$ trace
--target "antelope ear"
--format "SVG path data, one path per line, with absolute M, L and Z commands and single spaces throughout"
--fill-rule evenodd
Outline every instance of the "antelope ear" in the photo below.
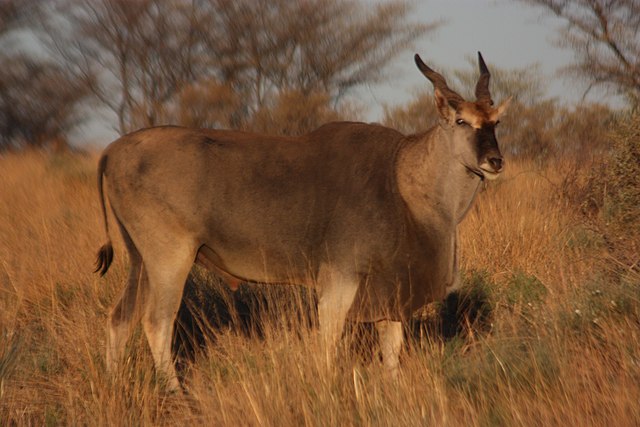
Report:
M 446 121 L 453 121 L 455 117 L 455 108 L 451 103 L 437 87 L 434 91 L 434 96 L 437 109 L 441 117 Z
M 498 106 L 495 110 L 495 118 L 496 120 L 503 116 L 511 103 L 512 97 L 509 97 Z

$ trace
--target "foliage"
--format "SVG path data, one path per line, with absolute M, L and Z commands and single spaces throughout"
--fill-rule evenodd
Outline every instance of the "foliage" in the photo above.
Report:
M 640 247 L 638 243 L 640 239 L 640 182 L 638 178 L 640 174 L 640 114 L 634 112 L 620 120 L 617 127 L 610 136 L 609 140 L 612 145 L 608 154 L 600 158 L 595 163 L 586 183 L 582 189 L 583 198 L 582 212 L 596 222 L 596 226 L 601 229 L 607 242 L 611 247 L 616 249 L 616 253 L 625 263 L 638 269 Z
M 78 105 L 87 95 L 86 87 L 80 83 L 64 68 L 38 55 L 30 54 L 21 49 L 15 34 L 33 25 L 33 17 L 38 11 L 41 4 L 33 0 L 19 1 L 0 1 L 0 46 L 4 47 L 0 60 L 3 66 L 0 70 L 0 150 L 51 146 L 55 149 L 67 149 L 66 135 L 82 120 L 78 110 Z
M 73 0 L 58 0 L 51 3 L 43 37 L 54 52 L 65 59 L 65 63 L 86 77 L 94 96 L 117 114 L 119 133 L 158 124 L 218 124 L 242 129 L 265 128 L 270 107 L 283 111 L 280 101 L 295 93 L 314 98 L 308 111 L 302 110 L 298 114 L 311 116 L 310 121 L 320 121 L 327 110 L 333 110 L 349 91 L 357 86 L 377 81 L 390 60 L 417 38 L 435 28 L 437 24 L 423 24 L 410 21 L 410 4 L 404 0 L 389 0 L 373 6 L 360 0 L 315 0 L 302 2 L 254 0 L 228 1 L 224 0 L 187 2 L 172 0 L 141 0 L 133 3 L 121 0 L 92 0 L 79 3 Z M 326 97 L 322 109 L 317 106 L 318 94 Z M 204 105 L 213 104 L 213 113 L 204 112 Z M 289 105 L 290 110 L 298 109 L 298 105 Z
M 640 114 L 636 113 L 621 122 L 614 135 L 612 155 L 601 179 L 608 183 L 609 189 L 604 198 L 604 203 L 607 222 L 612 223 L 635 235 L 640 235 L 640 182 L 638 178 L 640 174 Z
M 387 105 L 384 106 L 384 113 L 383 124 L 398 130 L 406 134 L 412 134 L 424 131 L 432 127 L 437 123 L 438 117 L 434 98 L 430 90 L 421 90 L 408 104 L 394 107 Z
M 178 123 L 187 127 L 216 128 L 230 128 L 235 121 L 234 117 L 238 111 L 242 109 L 241 101 L 236 95 L 232 87 L 228 86 L 213 78 L 208 80 L 186 85 L 182 88 L 177 96 L 178 97 L 175 115 Z
M 20 149 L 26 147 L 43 147 L 52 146 L 56 149 L 64 149 L 67 145 L 66 136 L 81 120 L 78 110 L 78 105 L 87 95 L 86 87 L 72 80 L 65 70 L 54 64 L 42 61 L 38 61 L 22 56 L 15 56 L 0 58 L 4 65 L 0 71 L 0 149 Z
M 547 289 L 537 277 L 533 276 L 529 276 L 519 270 L 518 272 L 513 273 L 506 287 L 504 293 L 507 304 L 511 306 L 518 305 L 538 305 L 543 302 L 545 297 L 547 294 Z
M 331 108 L 330 96 L 323 92 L 314 92 L 305 93 L 299 90 L 280 91 L 276 98 L 255 113 L 250 127 L 255 131 L 285 135 L 299 135 L 315 129 L 326 122 L 339 120 L 342 116 L 346 116 L 347 107 L 340 109 Z

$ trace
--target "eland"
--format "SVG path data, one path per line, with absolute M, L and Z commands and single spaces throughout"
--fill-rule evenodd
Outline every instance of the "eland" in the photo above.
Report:
M 233 285 L 241 281 L 314 285 L 318 295 L 319 333 L 330 361 L 346 320 L 374 322 L 379 333 L 383 364 L 396 375 L 403 338 L 402 323 L 424 305 L 441 300 L 457 285 L 457 227 L 471 207 L 484 179 L 495 179 L 505 166 L 494 131 L 510 100 L 495 107 L 488 89 L 490 74 L 479 52 L 480 76 L 475 89 L 476 100 L 471 103 L 449 88 L 444 78 L 415 55 L 416 66 L 433 85 L 439 122 L 426 132 L 408 136 L 384 126 L 352 122 L 332 122 L 300 137 L 271 136 L 230 130 L 209 130 L 166 126 L 143 129 L 121 137 L 105 149 L 98 163 L 98 185 L 107 241 L 98 252 L 96 272 L 105 275 L 114 257 L 109 235 L 106 204 L 108 199 L 129 255 L 131 269 L 121 298 L 111 312 L 108 320 L 107 367 L 113 370 L 135 325 L 141 320 L 158 371 L 165 376 L 170 389 L 180 388 L 171 354 L 172 331 L 187 277 L 194 262 L 223 275 Z

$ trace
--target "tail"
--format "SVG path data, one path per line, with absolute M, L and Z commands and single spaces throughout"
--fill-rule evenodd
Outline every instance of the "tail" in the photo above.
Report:
M 106 166 L 107 159 L 107 155 L 103 154 L 99 161 L 98 168 L 98 188 L 100 199 L 103 219 L 105 234 L 107 237 L 107 243 L 102 246 L 98 252 L 96 261 L 94 273 L 99 272 L 102 277 L 108 270 L 113 260 L 113 247 L 109 235 L 108 225 L 105 201 L 103 189 L 103 177 Z
M 109 240 L 105 245 L 102 246 L 98 252 L 96 262 L 95 264 L 96 266 L 94 273 L 100 272 L 101 278 L 106 273 L 110 266 L 112 262 L 114 253 L 112 245 Z

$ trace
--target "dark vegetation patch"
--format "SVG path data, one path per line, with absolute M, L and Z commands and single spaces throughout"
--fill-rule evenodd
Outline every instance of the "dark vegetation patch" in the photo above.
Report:
M 196 266 L 188 278 L 177 318 L 173 342 L 173 350 L 180 364 L 193 360 L 197 352 L 206 350 L 207 345 L 215 345 L 217 335 L 226 332 L 236 333 L 250 338 L 263 339 L 268 330 L 285 330 L 297 333 L 317 327 L 317 296 L 313 289 L 302 286 L 255 284 L 242 283 L 235 293 L 219 277 Z M 490 330 L 493 308 L 490 299 L 490 289 L 492 285 L 486 273 L 473 272 L 467 276 L 460 290 L 449 295 L 443 302 L 434 304 L 420 316 L 413 319 L 405 328 L 405 336 L 410 347 L 419 347 L 433 340 L 447 341 L 459 336 L 464 337 L 471 333 L 485 333 Z M 367 364 L 379 356 L 377 332 L 373 323 L 348 322 L 345 327 L 345 339 L 350 355 Z

